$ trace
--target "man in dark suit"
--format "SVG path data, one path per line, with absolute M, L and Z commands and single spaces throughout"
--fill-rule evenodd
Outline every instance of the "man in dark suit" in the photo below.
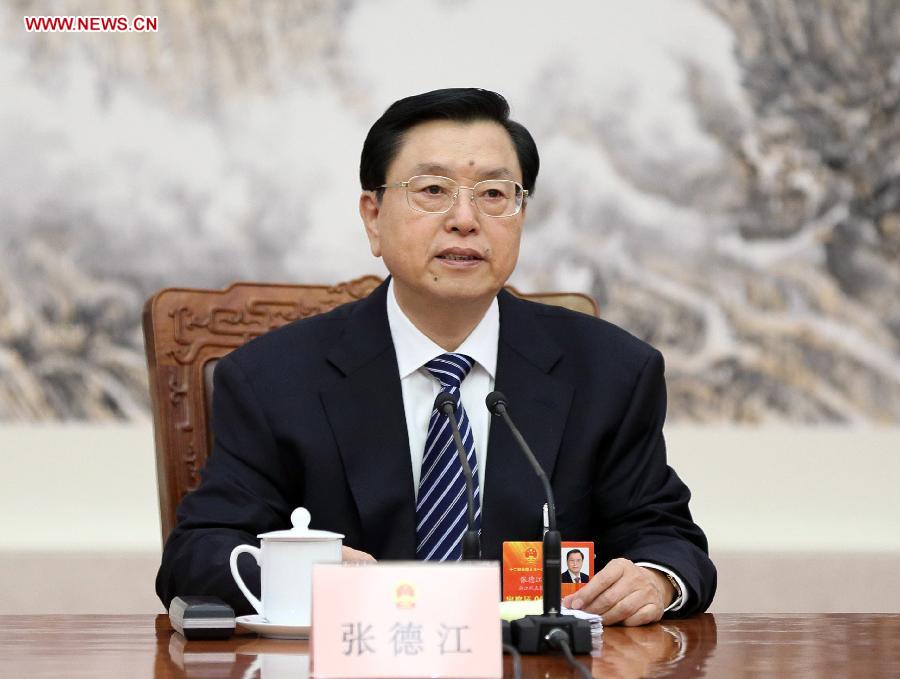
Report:
M 536 146 L 526 128 L 510 120 L 504 98 L 477 88 L 434 91 L 398 101 L 372 126 L 362 151 L 360 211 L 374 256 L 381 257 L 392 276 L 368 298 L 263 335 L 220 361 L 215 374 L 213 431 L 216 440 L 200 486 L 179 506 L 179 522 L 166 545 L 156 587 L 165 605 L 178 594 L 216 594 L 242 612 L 250 609 L 230 577 L 227 558 L 235 545 L 256 542 L 255 534 L 287 527 L 291 510 L 303 505 L 312 513 L 312 526 L 345 534 L 344 560 L 459 558 L 458 542 L 465 525 L 465 493 L 444 422 L 431 407 L 441 389 L 461 395 L 457 410 L 473 474 L 484 558 L 500 560 L 503 540 L 540 540 L 544 492 L 504 423 L 491 420 L 482 402 L 494 388 L 508 395 L 510 411 L 552 482 L 558 504 L 558 526 L 564 540 L 593 540 L 604 567 L 564 604 L 603 614 L 606 623 L 640 624 L 706 609 L 715 591 L 715 569 L 708 558 L 706 540 L 688 512 L 689 491 L 666 463 L 662 430 L 665 414 L 664 362 L 658 351 L 607 322 L 559 308 L 522 301 L 501 290 L 516 264 L 528 196 L 534 189 L 539 163 Z M 251 588 L 260 588 L 256 564 L 241 562 L 242 575 Z
M 566 555 L 566 559 L 567 569 L 561 574 L 561 583 L 575 584 L 588 583 L 590 580 L 590 576 L 582 571 L 584 556 L 580 549 L 570 549 Z

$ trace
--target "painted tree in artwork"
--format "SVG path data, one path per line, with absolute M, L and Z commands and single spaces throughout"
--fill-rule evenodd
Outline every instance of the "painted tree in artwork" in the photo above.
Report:
M 643 160 L 648 151 L 624 139 L 614 121 L 597 125 L 597 134 L 623 177 L 650 200 L 663 202 L 669 207 L 651 238 L 647 225 L 605 208 L 589 215 L 592 224 L 621 224 L 618 239 L 606 238 L 596 265 L 596 294 L 604 299 L 605 314 L 664 349 L 666 355 L 671 417 L 676 420 L 747 422 L 777 421 L 894 422 L 900 420 L 900 153 L 900 5 L 893 1 L 712 0 L 705 5 L 730 27 L 741 82 L 736 99 L 709 66 L 685 56 L 686 90 L 699 126 L 719 149 L 717 160 L 703 163 L 688 153 L 657 167 Z
M 753 120 L 740 136 L 712 123 L 710 127 L 729 148 L 745 175 L 745 201 L 739 206 L 742 234 L 749 239 L 788 239 L 808 231 L 817 234 L 824 244 L 827 270 L 848 296 L 887 313 L 886 326 L 900 340 L 900 163 L 900 4 L 892 0 L 779 0 L 775 2 L 742 2 L 732 0 L 709 3 L 733 28 L 746 91 L 753 108 Z
M 760 376 L 775 376 L 788 387 L 782 394 L 771 393 L 774 405 L 794 389 L 816 406 L 806 414 L 811 419 L 870 419 L 895 422 L 900 415 L 900 208 L 900 10 L 900 4 L 891 0 L 776 0 L 765 2 L 714 0 L 707 4 L 732 27 L 748 112 L 738 113 L 719 97 L 701 65 L 691 65 L 691 92 L 701 124 L 728 150 L 730 180 L 739 188 L 720 208 L 736 227 L 752 265 L 747 273 L 766 275 L 747 282 L 747 307 L 734 309 L 733 317 L 748 338 L 766 348 L 766 359 L 758 362 Z M 790 313 L 800 322 L 789 324 L 784 314 Z

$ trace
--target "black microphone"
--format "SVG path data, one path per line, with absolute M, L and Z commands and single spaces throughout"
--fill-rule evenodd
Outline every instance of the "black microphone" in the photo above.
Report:
M 492 414 L 501 416 L 509 427 L 514 438 L 523 452 L 543 485 L 544 491 L 548 506 L 548 527 L 550 531 L 556 531 L 556 509 L 552 489 L 548 478 L 525 440 L 508 415 L 506 397 L 500 391 L 493 391 L 487 395 L 485 403 L 488 409 Z
M 436 398 L 434 404 L 434 409 L 443 414 L 449 419 L 453 437 L 459 459 L 461 463 L 467 492 L 467 529 L 463 536 L 462 547 L 462 560 L 481 560 L 481 550 L 480 535 L 476 525 L 473 475 L 464 448 L 456 419 L 455 412 L 459 399 L 459 395 L 446 391 L 441 391 Z
M 553 631 L 559 630 L 566 634 L 575 653 L 590 653 L 592 649 L 591 629 L 589 621 L 561 614 L 561 535 L 557 529 L 555 501 L 549 479 L 518 429 L 512 421 L 507 411 L 507 399 L 500 391 L 492 391 L 486 398 L 485 402 L 489 411 L 503 419 L 543 485 L 548 507 L 548 528 L 543 537 L 543 564 L 542 583 L 544 614 L 540 616 L 532 615 L 512 622 L 513 639 L 522 653 L 537 653 L 557 646 Z

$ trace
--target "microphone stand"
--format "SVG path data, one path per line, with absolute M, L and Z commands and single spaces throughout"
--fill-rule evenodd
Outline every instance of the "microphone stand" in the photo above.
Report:
M 506 398 L 502 393 L 495 391 L 486 396 L 486 404 L 490 412 L 501 417 L 509 428 L 515 440 L 526 457 L 543 485 L 548 507 L 548 528 L 543 537 L 543 561 L 542 584 L 544 614 L 540 615 L 529 615 L 511 623 L 513 641 L 521 653 L 541 653 L 547 650 L 560 648 L 560 637 L 564 634 L 571 650 L 577 654 L 590 653 L 592 649 L 591 626 L 587 620 L 567 615 L 561 615 L 561 535 L 557 529 L 555 501 L 549 480 L 530 448 L 508 414 Z
M 435 401 L 435 409 L 444 414 L 449 420 L 456 449 L 462 468 L 465 481 L 467 496 L 467 527 L 462 540 L 462 560 L 481 560 L 481 549 L 480 534 L 476 524 L 475 513 L 474 488 L 473 474 L 467 459 L 466 454 L 459 430 L 455 412 L 459 397 L 447 391 L 441 391 Z

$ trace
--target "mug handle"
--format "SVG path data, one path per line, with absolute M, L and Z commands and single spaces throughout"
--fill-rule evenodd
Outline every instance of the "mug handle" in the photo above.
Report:
M 260 549 L 254 546 L 244 544 L 234 548 L 230 556 L 230 570 L 235 581 L 241 591 L 260 616 L 264 617 L 262 603 L 249 590 L 240 576 L 237 565 L 237 559 L 240 554 L 247 553 L 253 555 L 259 566 L 261 555 Z

